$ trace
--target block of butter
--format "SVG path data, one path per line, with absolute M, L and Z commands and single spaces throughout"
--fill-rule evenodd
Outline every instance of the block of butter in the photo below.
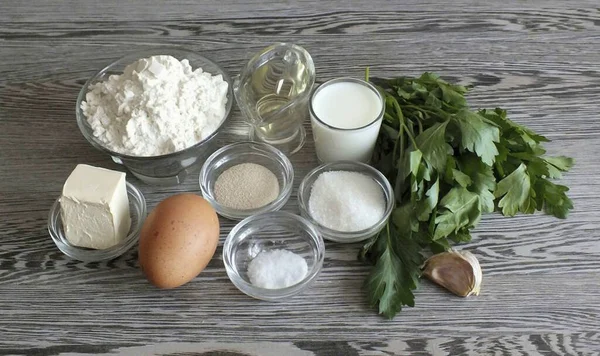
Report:
M 129 203 L 126 188 L 125 173 L 110 170 L 87 165 L 78 164 L 64 184 L 62 194 L 59 200 L 61 209 L 61 217 L 66 238 L 71 245 L 95 249 L 105 249 L 116 245 L 125 239 L 131 225 L 131 218 L 129 208 Z

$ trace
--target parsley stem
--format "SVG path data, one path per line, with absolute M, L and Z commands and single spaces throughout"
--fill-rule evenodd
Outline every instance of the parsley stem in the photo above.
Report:
M 404 107 L 409 108 L 415 109 L 415 110 L 430 114 L 430 115 L 439 116 L 445 116 L 448 114 L 443 111 L 444 110 L 439 110 L 438 112 L 425 109 L 422 107 L 417 106 L 413 105 L 404 105 Z
M 395 141 L 393 155 L 394 162 L 396 162 L 396 155 L 398 142 L 400 145 L 400 154 L 398 158 L 402 161 L 404 154 L 404 125 L 400 125 L 399 133 L 398 137 L 400 139 Z
M 393 123 L 395 120 L 393 116 L 386 112 L 385 114 L 384 112 L 384 118 L 391 123 Z
M 409 132 L 407 130 L 407 135 L 409 138 L 412 144 L 415 149 L 418 149 L 418 146 L 413 135 Z
M 408 136 L 412 143 L 414 148 L 417 149 L 418 147 L 414 138 L 414 136 L 410 131 L 406 124 L 405 120 L 406 120 L 404 116 L 401 108 L 399 104 L 395 98 L 391 96 L 392 102 L 392 104 L 397 115 L 400 123 L 400 128 L 402 128 L 403 127 L 406 132 L 407 137 Z
M 423 126 L 421 122 L 422 121 L 417 118 L 417 120 L 416 120 L 419 127 L 419 134 L 422 134 L 424 130 L 423 131 Z
M 388 223 L 386 224 L 387 240 L 388 247 L 390 247 L 391 249 L 392 243 L 391 238 L 390 229 L 389 225 L 391 220 L 388 220 Z

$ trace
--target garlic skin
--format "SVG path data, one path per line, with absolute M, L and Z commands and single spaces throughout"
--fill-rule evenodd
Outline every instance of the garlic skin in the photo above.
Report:
M 482 271 L 479 263 L 476 257 L 468 251 L 461 251 L 451 250 L 451 251 L 440 253 L 432 256 L 424 262 L 423 271 L 423 275 L 435 283 L 440 285 L 456 295 L 463 297 L 467 297 L 471 295 L 479 295 L 482 278 Z

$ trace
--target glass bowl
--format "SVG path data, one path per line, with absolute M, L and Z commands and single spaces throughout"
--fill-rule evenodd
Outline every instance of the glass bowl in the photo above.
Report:
M 298 199 L 301 215 L 306 218 L 318 228 L 324 239 L 337 242 L 348 243 L 363 241 L 376 234 L 384 227 L 395 205 L 395 199 L 392 187 L 386 177 L 376 169 L 366 164 L 355 161 L 337 161 L 320 165 L 307 174 L 300 184 L 298 191 Z M 310 215 L 308 205 L 313 184 L 320 175 L 320 174 L 329 171 L 345 171 L 358 172 L 366 175 L 372 178 L 381 188 L 383 192 L 386 206 L 383 217 L 375 224 L 371 227 L 363 230 L 349 232 L 333 230 L 320 224 Z
M 216 138 L 222 130 L 231 110 L 234 99 L 233 96 L 232 81 L 228 74 L 217 64 L 209 59 L 197 53 L 183 49 L 165 48 L 158 48 L 141 51 L 125 56 L 102 69 L 87 81 L 79 93 L 76 104 L 76 113 L 77 123 L 83 135 L 89 143 L 97 149 L 110 155 L 114 162 L 123 165 L 138 178 L 148 184 L 165 185 L 175 185 L 183 182 L 192 166 L 200 164 L 211 154 L 216 150 Z M 91 85 L 107 79 L 112 74 L 122 74 L 126 66 L 141 58 L 145 58 L 154 55 L 170 55 L 180 60 L 187 59 L 194 70 L 200 67 L 206 72 L 216 75 L 220 74 L 228 84 L 227 101 L 224 116 L 216 131 L 203 140 L 188 148 L 173 153 L 157 156 L 132 156 L 116 152 L 105 147 L 104 143 L 94 136 L 93 131 L 81 109 L 81 104 L 85 99 Z
M 308 221 L 300 216 L 285 212 L 276 211 L 264 213 L 248 217 L 237 224 L 231 231 L 225 241 L 223 249 L 223 259 L 228 277 L 241 292 L 258 299 L 270 301 L 280 301 L 299 293 L 310 285 L 316 278 L 322 268 L 325 251 L 324 242 L 318 230 Z M 255 286 L 251 283 L 247 271 L 249 264 L 260 252 L 273 250 L 284 249 L 304 257 L 307 264 L 307 273 L 301 281 L 289 287 L 278 289 L 268 289 Z
M 111 260 L 120 256 L 134 246 L 139 239 L 139 234 L 147 212 L 147 208 L 145 199 L 142 193 L 131 183 L 127 182 L 126 185 L 129 203 L 131 218 L 131 225 L 130 230 L 127 236 L 121 243 L 110 248 L 97 250 L 97 249 L 84 248 L 72 245 L 69 243 L 64 234 L 61 216 L 59 199 L 56 200 L 49 213 L 48 226 L 49 233 L 56 246 L 66 255 L 74 259 L 85 262 L 94 262 L 106 260 Z
M 281 151 L 266 143 L 244 141 L 225 146 L 213 153 L 205 162 L 200 172 L 199 181 L 201 192 L 203 196 L 221 216 L 235 220 L 240 220 L 252 215 L 281 209 L 291 196 L 294 174 L 294 170 L 291 162 Z M 239 210 L 220 204 L 216 199 L 214 192 L 215 183 L 219 176 L 226 170 L 241 163 L 256 163 L 268 168 L 278 179 L 280 190 L 279 195 L 271 203 L 255 209 Z

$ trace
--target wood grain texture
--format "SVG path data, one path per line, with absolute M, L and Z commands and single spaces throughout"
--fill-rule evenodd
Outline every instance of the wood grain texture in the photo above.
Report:
M 0 2 L 0 354 L 47 355 L 78 354 L 257 355 L 600 355 L 600 185 L 596 179 L 600 174 L 600 11 L 596 0 L 570 2 L 551 0 L 486 2 L 429 0 L 358 2 L 305 0 L 296 2 L 258 1 L 171 1 L 81 2 L 8 0 Z M 342 75 L 362 77 L 365 66 L 377 77 L 435 71 L 444 77 L 476 86 L 468 98 L 474 107 L 507 107 L 511 118 L 551 138 L 547 151 L 575 157 L 576 166 L 564 179 L 576 207 L 566 221 L 541 215 L 509 217 L 487 215 L 474 232 L 474 241 L 464 246 L 478 256 L 485 271 L 482 296 L 458 299 L 425 281 L 417 294 L 415 308 L 407 308 L 392 321 L 381 318 L 366 302 L 360 286 L 369 269 L 355 259 L 359 245 L 326 244 L 327 252 L 322 274 L 311 289 L 285 303 L 268 303 L 252 299 L 239 292 L 227 279 L 221 256 L 221 245 L 207 269 L 191 283 L 172 291 L 159 291 L 149 285 L 140 273 L 135 249 L 110 262 L 82 263 L 68 259 L 53 244 L 46 230 L 47 214 L 69 172 L 78 162 L 119 169 L 109 158 L 91 147 L 78 131 L 74 114 L 75 98 L 86 79 L 104 65 L 126 53 L 155 46 L 183 46 L 209 55 L 235 75 L 253 52 L 277 41 L 297 42 L 309 50 L 316 64 L 318 83 Z M 182 191 L 198 192 L 197 170 L 179 187 L 155 187 L 144 185 L 128 174 L 128 179 L 142 189 L 150 209 L 167 196 Z M 294 195 L 301 178 L 317 163 L 309 125 L 306 121 L 309 141 L 303 151 L 292 158 L 296 173 Z M 243 139 L 247 130 L 236 107 L 221 143 Z M 221 244 L 234 222 L 222 218 Z M 298 213 L 294 196 L 283 210 Z

